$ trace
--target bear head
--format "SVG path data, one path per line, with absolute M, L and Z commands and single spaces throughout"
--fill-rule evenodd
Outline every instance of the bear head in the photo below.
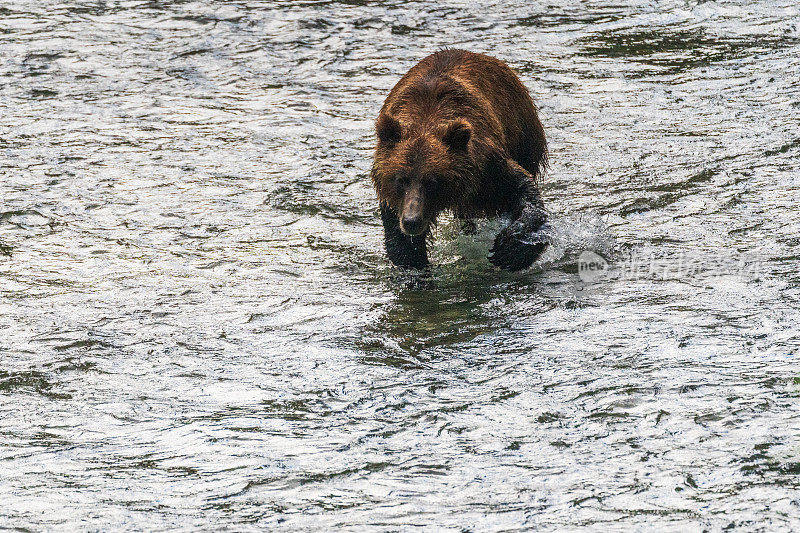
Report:
M 442 211 L 453 209 L 468 202 L 475 191 L 475 166 L 471 154 L 472 127 L 465 119 L 457 119 L 431 125 L 421 125 L 413 122 L 406 127 L 398 120 L 387 113 L 381 113 L 376 123 L 378 141 L 372 173 L 372 177 L 379 199 L 397 214 L 401 231 L 410 236 L 424 235 Z

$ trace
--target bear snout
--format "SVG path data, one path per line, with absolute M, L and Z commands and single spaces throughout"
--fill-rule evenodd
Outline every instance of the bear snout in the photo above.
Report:
M 418 184 L 412 184 L 405 194 L 402 209 L 399 218 L 400 228 L 403 233 L 410 236 L 417 236 L 423 234 L 427 229 L 428 224 L 425 214 L 425 199 L 420 187 Z
M 401 229 L 404 234 L 411 236 L 417 236 L 425 232 L 427 228 L 427 223 L 419 212 L 411 215 L 404 214 L 400 220 Z

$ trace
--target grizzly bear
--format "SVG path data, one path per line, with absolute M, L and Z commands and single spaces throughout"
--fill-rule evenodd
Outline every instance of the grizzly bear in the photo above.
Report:
M 391 90 L 382 107 L 376 122 L 377 144 L 371 176 L 379 199 L 387 254 L 392 263 L 402 267 L 423 268 L 428 265 L 426 240 L 439 214 L 448 209 L 459 219 L 508 215 L 512 222 L 498 234 L 490 251 L 489 260 L 500 268 L 515 271 L 529 267 L 548 245 L 543 229 L 546 219 L 537 183 L 547 163 L 547 150 L 544 132 L 531 97 L 515 73 L 504 62 L 486 55 L 451 49 L 432 54 L 411 68 Z

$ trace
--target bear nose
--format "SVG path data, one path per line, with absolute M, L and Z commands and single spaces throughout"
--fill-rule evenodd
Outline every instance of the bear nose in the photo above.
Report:
M 411 215 L 409 216 L 404 216 L 402 219 L 402 228 L 404 232 L 410 235 L 415 235 L 420 234 L 423 228 L 423 223 L 421 215 Z

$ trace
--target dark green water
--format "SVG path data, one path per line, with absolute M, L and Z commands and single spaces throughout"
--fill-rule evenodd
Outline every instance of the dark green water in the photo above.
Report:
M 30 530 L 439 530 L 450 531 L 549 530 L 800 530 L 800 274 L 800 8 L 794 1 L 461 3 L 455 2 L 10 2 L 0 4 L 0 526 Z M 448 220 L 439 226 L 432 277 L 424 281 L 391 268 L 384 257 L 375 197 L 369 182 L 374 118 L 390 87 L 420 58 L 446 45 L 490 53 L 515 67 L 538 103 L 552 151 L 543 191 L 554 225 L 551 249 L 531 271 L 513 275 L 496 271 L 484 257 L 497 223 L 484 225 L 476 237 L 459 236 Z M 578 259 L 588 250 L 604 255 L 618 274 L 584 281 Z

